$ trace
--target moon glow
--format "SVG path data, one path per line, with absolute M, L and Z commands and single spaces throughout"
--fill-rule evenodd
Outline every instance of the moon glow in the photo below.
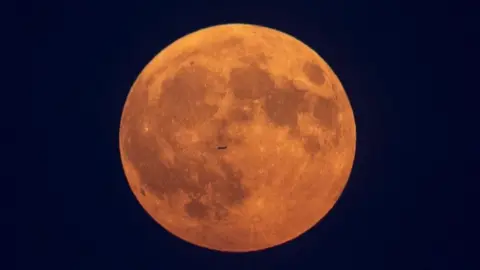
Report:
M 233 252 L 247 252 L 273 247 L 294 239 L 311 228 L 323 218 L 334 205 L 346 185 L 353 165 L 356 142 L 356 132 L 353 111 L 341 82 L 324 60 L 305 44 L 290 35 L 265 27 L 243 24 L 225 24 L 202 29 L 178 39 L 159 53 L 142 71 L 131 88 L 123 110 L 120 126 L 120 154 L 127 180 L 135 196 L 149 215 L 169 232 L 192 244 L 214 250 Z

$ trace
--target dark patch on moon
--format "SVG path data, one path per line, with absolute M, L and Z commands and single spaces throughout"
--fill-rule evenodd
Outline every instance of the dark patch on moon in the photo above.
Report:
M 172 117 L 176 119 L 186 127 L 191 127 L 196 124 L 204 122 L 213 117 L 218 108 L 217 106 L 212 106 L 205 103 L 204 100 L 206 93 L 212 85 L 213 75 L 207 68 L 195 65 L 180 68 L 173 78 L 166 79 L 162 85 L 162 91 L 159 98 L 156 111 L 164 114 L 167 121 L 171 121 Z
M 299 110 L 305 108 L 301 106 L 304 102 L 305 90 L 297 89 L 291 82 L 284 87 L 274 89 L 270 89 L 269 93 L 267 95 L 265 101 L 265 113 L 273 123 L 280 126 L 284 126 L 288 127 L 292 130 L 295 130 L 297 127 L 297 118 Z
M 185 205 L 185 210 L 188 215 L 193 218 L 202 219 L 206 217 L 205 211 L 212 212 L 212 216 L 225 216 L 224 211 L 218 204 L 226 207 L 241 204 L 245 198 L 249 196 L 249 192 L 243 186 L 241 182 L 243 177 L 241 172 L 235 170 L 221 159 L 216 160 L 221 169 L 220 173 L 210 170 L 204 166 L 206 160 L 200 161 L 194 160 L 184 155 L 177 155 L 175 159 L 175 165 L 166 166 L 160 159 L 160 152 L 163 150 L 158 146 L 155 138 L 138 133 L 131 133 L 130 143 L 125 146 L 125 150 L 129 155 L 129 159 L 136 168 L 142 185 L 152 194 L 156 197 L 171 202 L 170 199 L 179 192 L 183 192 L 191 198 L 191 201 Z M 213 193 L 220 195 L 212 201 L 205 203 L 200 202 L 200 198 L 208 199 L 207 186 L 211 186 Z M 217 151 L 215 148 L 210 151 Z M 218 211 L 223 212 L 215 214 Z
M 154 72 L 151 73 L 149 77 L 145 78 L 142 78 L 146 75 L 141 75 L 140 74 L 139 79 L 144 81 L 145 85 L 147 88 L 151 86 L 156 81 L 159 76 L 167 70 L 168 66 L 161 66 L 157 68 L 156 68 Z
M 308 106 L 304 101 L 306 90 L 296 88 L 292 82 L 285 83 L 280 87 L 276 87 L 275 83 L 269 73 L 254 65 L 251 65 L 245 68 L 237 68 L 232 70 L 230 74 L 230 80 L 228 84 L 232 90 L 235 97 L 241 100 L 252 100 L 265 98 L 264 110 L 269 119 L 276 125 L 289 127 L 293 130 L 297 128 L 297 116 L 299 111 L 306 111 Z M 239 121 L 249 121 L 253 119 L 252 115 L 237 108 L 231 111 L 231 118 Z
M 144 189 L 142 188 L 140 188 L 140 191 L 141 195 L 145 196 L 146 195 Z
M 304 145 L 304 149 L 308 154 L 313 155 L 317 154 L 321 148 L 320 149 L 320 144 L 317 137 L 312 135 L 308 135 L 303 137 Z
M 204 219 L 210 217 L 216 220 L 224 220 L 228 215 L 228 209 L 224 206 L 232 206 L 241 204 L 248 195 L 248 191 L 241 185 L 242 174 L 238 171 L 234 171 L 232 167 L 223 162 L 222 161 L 221 166 L 224 176 L 199 168 L 199 182 L 203 184 L 203 189 L 205 189 L 207 184 L 211 184 L 213 191 L 213 197 L 216 194 L 220 194 L 220 196 L 207 204 L 204 204 L 199 201 L 197 197 L 191 197 L 192 201 L 185 205 L 185 211 L 191 218 Z
M 237 107 L 230 110 L 228 116 L 229 119 L 234 122 L 249 122 L 253 120 L 254 119 L 253 115 L 251 111 L 244 110 L 240 108 Z
M 228 143 L 228 140 L 229 136 L 227 132 L 228 124 L 226 119 L 218 119 L 220 120 L 216 121 L 216 134 L 215 141 L 217 145 L 224 145 Z
M 156 104 L 148 106 L 147 90 L 144 85 L 134 88 L 125 106 L 126 115 L 122 116 L 122 144 L 126 157 L 138 172 L 140 184 L 144 189 L 157 198 L 166 201 L 172 205 L 174 195 L 182 192 L 192 199 L 184 206 L 185 213 L 192 218 L 199 219 L 211 218 L 216 220 L 225 219 L 228 215 L 227 208 L 241 203 L 249 196 L 249 192 L 242 184 L 243 175 L 228 164 L 218 154 L 218 150 L 214 147 L 204 149 L 219 157 L 214 162 L 220 166 L 220 172 L 212 171 L 206 167 L 207 160 L 196 160 L 181 152 L 172 135 L 178 126 L 189 127 L 210 121 L 218 108 L 214 106 L 207 105 L 204 101 L 205 94 L 212 85 L 211 81 L 213 75 L 206 69 L 193 63 L 193 65 L 181 68 L 175 76 L 163 82 L 163 88 Z M 172 148 L 176 154 L 172 165 L 161 160 L 162 149 L 157 142 L 162 139 L 167 142 Z M 225 134 L 227 122 L 219 122 L 217 127 L 219 140 L 230 145 L 231 141 Z M 147 117 L 151 128 L 149 132 L 143 132 L 144 124 Z M 216 196 L 207 196 L 208 186 Z M 171 124 L 174 118 L 178 120 L 177 124 Z
M 260 53 L 252 55 L 249 55 L 241 56 L 238 60 L 246 64 L 251 65 L 266 64 L 270 58 L 265 53 L 261 52 Z
M 145 79 L 146 86 L 149 87 L 153 84 L 158 77 L 168 69 L 168 65 L 159 65 L 161 66 L 157 67 L 151 72 L 149 77 Z M 194 56 L 199 54 L 199 50 L 193 50 L 189 51 L 185 51 L 179 54 L 175 57 L 173 61 L 177 63 L 181 63 Z M 141 74 L 140 77 L 142 76 Z
M 228 209 L 226 208 L 222 205 L 218 203 L 213 203 L 213 207 L 214 209 L 213 214 L 214 214 L 213 218 L 218 221 L 220 221 L 224 220 L 228 217 L 229 213 Z
M 198 198 L 194 198 L 184 206 L 184 209 L 188 216 L 192 218 L 199 219 L 205 219 L 209 214 L 209 207 L 204 204 L 200 202 Z
M 236 69 L 232 71 L 229 84 L 238 100 L 235 102 L 239 103 L 243 100 L 250 100 L 264 98 L 263 108 L 266 115 L 273 124 L 277 126 L 288 127 L 291 136 L 299 139 L 303 138 L 305 151 L 312 155 L 316 154 L 320 149 L 320 144 L 317 138 L 312 136 L 303 137 L 301 133 L 298 129 L 298 114 L 301 112 L 308 112 L 310 109 L 309 102 L 306 98 L 308 95 L 308 89 L 297 88 L 291 80 L 285 79 L 278 87 L 274 82 L 268 73 L 255 66 L 249 66 L 248 68 Z M 334 125 L 334 117 L 336 117 L 336 108 L 334 102 L 315 97 L 315 103 L 313 107 L 313 113 L 323 125 L 330 127 Z M 242 121 L 247 122 L 253 120 L 253 115 L 236 107 L 230 111 L 230 117 L 232 121 Z M 315 67 L 307 66 L 310 76 L 314 76 Z M 318 78 L 318 73 L 316 83 L 320 82 Z
M 318 65 L 311 62 L 306 62 L 303 66 L 303 71 L 310 81 L 318 85 L 323 85 L 325 81 L 325 77 L 324 70 Z
M 217 201 L 222 204 L 228 206 L 240 205 L 250 194 L 248 190 L 242 186 L 243 173 L 235 169 L 226 163 L 222 161 L 220 163 L 220 167 L 225 177 L 219 175 L 215 175 L 215 181 L 212 181 L 212 186 L 215 193 L 221 194 Z M 226 179 L 226 181 L 221 181 L 222 179 Z
M 245 68 L 235 68 L 231 70 L 230 75 L 230 79 L 228 85 L 232 90 L 236 98 L 240 99 L 244 99 L 253 100 L 262 98 L 266 95 L 267 91 L 274 88 L 274 81 L 270 77 L 268 73 L 257 66 L 253 65 Z
M 234 147 L 240 145 L 243 141 L 244 138 L 239 135 L 232 135 L 228 133 L 228 128 L 231 122 L 236 122 L 236 120 L 229 118 L 218 118 L 210 121 L 208 124 L 209 129 L 212 130 L 213 138 L 206 140 L 206 148 L 211 149 L 226 149 L 228 145 Z
M 200 51 L 197 49 L 194 50 L 184 51 L 179 54 L 174 58 L 173 62 L 176 63 L 182 63 L 195 56 L 200 54 Z
M 315 102 L 313 110 L 313 115 L 319 122 L 323 126 L 329 129 L 334 129 L 337 124 L 337 116 L 339 112 L 339 109 L 335 100 L 326 98 L 319 96 L 315 97 Z
M 135 85 L 135 89 L 131 91 L 126 103 L 122 117 L 121 124 L 122 127 L 121 132 L 122 145 L 124 146 L 124 152 L 126 157 L 132 164 L 136 165 L 137 158 L 136 153 L 137 147 L 141 147 L 137 150 L 146 158 L 155 158 L 156 154 L 151 147 L 143 145 L 136 146 L 138 140 L 142 140 L 139 133 L 143 130 L 143 123 L 145 119 L 145 108 L 148 103 L 148 93 L 147 88 Z M 150 135 L 146 135 L 150 139 L 154 139 Z
M 244 42 L 244 39 L 239 37 L 231 37 L 222 42 L 218 45 L 219 49 L 228 49 L 239 46 L 242 46 Z
M 331 143 L 333 146 L 337 146 L 339 145 L 341 140 L 343 136 L 346 136 L 343 133 L 342 126 L 339 124 L 337 124 L 335 128 L 335 132 L 333 136 L 332 135 Z

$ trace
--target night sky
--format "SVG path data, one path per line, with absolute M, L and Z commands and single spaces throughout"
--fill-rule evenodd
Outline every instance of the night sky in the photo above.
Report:
M 309 1 L 317 4 L 290 6 L 261 5 L 249 6 L 242 2 L 225 2 L 220 5 L 189 4 L 182 1 L 169 3 L 162 1 L 88 1 L 40 2 L 30 7 L 29 27 L 32 40 L 33 123 L 41 141 L 36 169 L 24 169 L 31 180 L 16 184 L 25 199 L 17 199 L 17 206 L 22 214 L 17 216 L 17 269 L 149 269 L 459 269 L 469 269 L 465 258 L 471 251 L 464 238 L 459 235 L 468 212 L 464 206 L 468 197 L 462 187 L 463 179 L 476 179 L 465 169 L 478 149 L 475 144 L 463 144 L 472 138 L 474 122 L 453 116 L 452 110 L 465 109 L 465 115 L 474 115 L 474 106 L 467 105 L 473 93 L 464 80 L 449 82 L 450 77 L 460 75 L 458 68 L 465 65 L 458 55 L 472 48 L 473 17 L 447 3 L 406 5 L 404 1 Z M 335 207 L 318 225 L 297 239 L 279 247 L 251 254 L 222 254 L 197 247 L 176 238 L 153 221 L 138 203 L 129 188 L 120 161 L 118 136 L 121 113 L 129 89 L 144 66 L 162 49 L 185 34 L 215 24 L 236 22 L 257 24 L 278 29 L 297 37 L 320 54 L 334 70 L 344 85 L 355 113 L 357 128 L 357 153 L 350 181 Z

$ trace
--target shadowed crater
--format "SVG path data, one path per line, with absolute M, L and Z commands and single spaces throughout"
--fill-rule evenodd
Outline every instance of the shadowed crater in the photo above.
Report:
M 311 62 L 306 62 L 303 66 L 303 71 L 308 78 L 311 82 L 320 86 L 324 84 L 325 80 L 325 75 L 323 69 L 318 65 Z

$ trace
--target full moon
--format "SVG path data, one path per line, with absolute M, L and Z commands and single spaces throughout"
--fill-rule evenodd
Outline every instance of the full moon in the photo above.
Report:
M 155 56 L 141 72 L 132 86 L 125 103 L 121 119 L 119 137 L 121 159 L 127 180 L 136 198 L 149 215 L 170 233 L 192 244 L 213 250 L 229 252 L 246 252 L 267 249 L 293 240 L 314 226 L 332 209 L 346 185 L 353 165 L 356 143 L 356 127 L 352 108 L 342 84 L 330 67 L 317 53 L 293 36 L 266 27 L 244 24 L 225 24 L 202 29 L 178 39 Z

